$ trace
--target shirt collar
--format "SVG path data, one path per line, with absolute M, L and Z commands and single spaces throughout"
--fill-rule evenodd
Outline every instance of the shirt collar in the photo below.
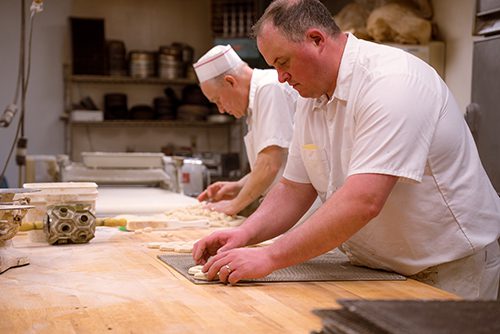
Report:
M 252 71 L 250 83 L 249 96 L 249 101 L 248 106 L 249 112 L 252 110 L 255 102 L 255 97 L 258 85 L 259 75 L 260 74 L 258 69 L 253 69 Z
M 314 108 L 324 108 L 329 103 L 336 99 L 347 101 L 351 85 L 352 76 L 359 49 L 359 40 L 355 36 L 348 32 L 348 37 L 344 51 L 340 63 L 336 87 L 331 98 L 329 100 L 325 94 L 314 100 Z
M 257 92 L 258 80 L 258 69 L 253 69 L 250 82 L 249 97 L 247 112 L 246 119 L 247 125 L 250 125 L 252 116 L 252 112 L 255 100 L 256 90 Z

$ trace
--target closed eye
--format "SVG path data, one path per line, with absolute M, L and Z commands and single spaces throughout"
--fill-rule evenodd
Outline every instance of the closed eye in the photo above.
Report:
M 277 69 L 281 69 L 288 63 L 288 59 L 277 59 L 274 63 L 274 67 Z

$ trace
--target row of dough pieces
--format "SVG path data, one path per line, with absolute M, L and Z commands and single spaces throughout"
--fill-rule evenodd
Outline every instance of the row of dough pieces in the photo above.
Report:
M 192 253 L 193 245 L 199 240 L 194 240 L 192 241 L 181 241 L 159 242 L 148 242 L 146 247 L 153 249 L 158 249 L 161 251 L 167 251 L 179 253 Z M 259 247 L 268 245 L 273 242 L 273 240 L 269 240 L 252 246 L 255 247 Z
M 230 227 L 239 226 L 246 218 L 242 216 L 230 216 L 220 212 L 214 211 L 204 208 L 206 202 L 201 203 L 186 207 L 173 209 L 164 213 L 167 219 L 177 220 L 182 221 L 190 221 L 202 219 L 208 219 L 211 227 L 215 227 L 232 226 Z
M 147 244 L 148 248 L 159 249 L 162 251 L 172 251 L 180 253 L 191 253 L 193 246 L 196 241 L 190 241 L 186 242 L 182 241 L 175 241 L 171 242 L 150 242 Z M 202 273 L 202 265 L 197 265 L 189 268 L 188 273 L 194 276 L 195 279 L 202 280 L 208 280 L 206 273 Z M 218 275 L 213 279 L 218 281 Z
M 207 281 L 208 279 L 207 274 L 202 271 L 203 265 L 196 265 L 194 266 L 189 268 L 188 270 L 188 274 L 193 276 L 195 278 L 194 279 Z M 215 280 L 219 280 L 218 273 L 214 279 Z
M 114 217 L 114 224 L 124 221 L 127 230 L 137 233 L 150 232 L 164 228 L 168 228 L 172 225 L 175 226 L 175 222 L 186 222 L 181 226 L 190 227 L 190 223 L 194 224 L 191 226 L 208 227 L 233 227 L 241 225 L 246 218 L 242 216 L 229 216 L 223 213 L 209 210 L 203 207 L 202 203 L 182 208 L 178 208 L 168 211 L 163 214 L 151 216 L 143 216 L 123 215 Z M 104 222 L 106 225 L 111 223 L 112 219 L 108 219 Z
M 158 249 L 161 251 L 169 251 L 179 253 L 190 253 L 192 252 L 194 243 L 196 243 L 197 239 L 193 241 L 182 241 L 160 242 L 148 242 L 147 244 L 147 248 Z

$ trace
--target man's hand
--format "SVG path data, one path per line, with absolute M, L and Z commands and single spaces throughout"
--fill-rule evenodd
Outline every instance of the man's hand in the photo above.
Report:
M 248 238 L 243 230 L 239 228 L 234 228 L 215 232 L 201 239 L 194 244 L 192 254 L 194 261 L 198 264 L 205 264 L 210 257 L 233 248 L 246 246 Z
M 203 267 L 203 272 L 206 272 L 209 280 L 212 280 L 218 274 L 219 280 L 226 283 L 234 284 L 243 279 L 252 279 L 264 277 L 271 273 L 273 270 L 278 269 L 273 267 L 273 262 L 266 247 L 259 247 L 257 248 L 239 248 L 226 251 L 220 252 L 209 260 Z
M 223 200 L 230 200 L 236 197 L 241 189 L 241 185 L 237 182 L 220 181 L 222 182 L 216 182 L 212 184 L 196 198 L 200 201 L 204 201 L 217 202 Z
M 239 212 L 243 209 L 236 206 L 235 205 L 234 200 L 229 201 L 225 200 L 214 203 L 208 203 L 205 207 L 213 211 L 221 212 L 227 215 L 232 216 L 236 215 Z

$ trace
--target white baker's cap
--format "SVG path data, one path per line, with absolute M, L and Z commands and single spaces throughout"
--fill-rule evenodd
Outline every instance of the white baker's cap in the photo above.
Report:
M 217 45 L 211 49 L 196 62 L 193 66 L 200 82 L 203 82 L 213 78 L 229 70 L 242 63 L 241 59 L 230 45 L 222 46 L 224 45 Z

